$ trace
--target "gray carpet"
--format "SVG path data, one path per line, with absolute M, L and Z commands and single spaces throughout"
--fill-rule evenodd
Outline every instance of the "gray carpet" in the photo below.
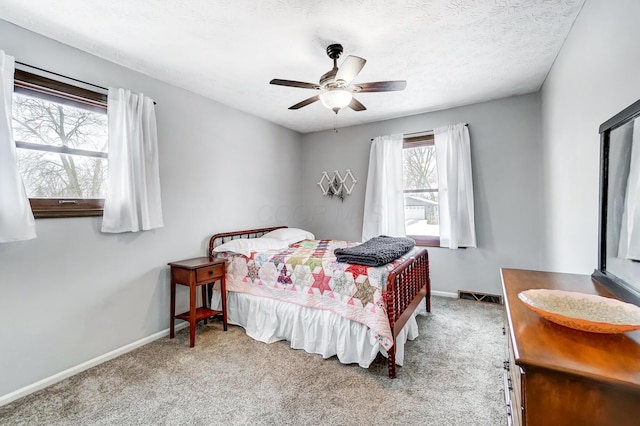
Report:
M 406 345 L 405 367 L 398 368 L 398 379 L 388 380 L 385 359 L 378 357 L 367 371 L 355 365 L 342 365 L 334 358 L 324 360 L 319 356 L 291 349 L 285 341 L 267 345 L 250 339 L 240 327 L 231 326 L 225 334 L 219 321 L 197 327 L 196 348 L 188 348 L 188 329 L 181 330 L 174 340 L 163 338 L 0 408 L 0 425 L 109 425 L 262 424 L 266 425 L 305 424 L 357 425 L 368 424 L 427 425 L 506 425 L 502 380 L 502 362 L 504 354 L 504 337 L 502 333 L 502 307 L 479 302 L 433 297 L 432 313 L 418 318 L 421 336 Z

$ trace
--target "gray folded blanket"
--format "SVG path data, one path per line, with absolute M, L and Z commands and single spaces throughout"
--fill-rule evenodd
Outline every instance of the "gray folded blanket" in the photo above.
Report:
M 415 241 L 411 239 L 399 237 L 377 236 L 357 246 L 349 248 L 340 248 L 333 250 L 338 262 L 363 265 L 368 266 L 380 266 L 388 263 L 396 259 L 411 250 L 415 245 Z

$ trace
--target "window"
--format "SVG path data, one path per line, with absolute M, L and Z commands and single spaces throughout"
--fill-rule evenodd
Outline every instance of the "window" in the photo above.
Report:
M 35 218 L 51 217 L 94 216 L 102 215 L 107 169 L 107 124 L 106 95 L 22 71 L 16 69 L 14 79 L 15 83 L 13 99 L 13 129 L 16 147 L 18 165 Z
M 405 137 L 403 143 L 403 176 L 405 219 L 405 230 L 407 235 L 415 240 L 420 245 L 439 246 L 439 213 L 438 190 L 438 179 L 434 138 L 433 134 L 413 137 Z

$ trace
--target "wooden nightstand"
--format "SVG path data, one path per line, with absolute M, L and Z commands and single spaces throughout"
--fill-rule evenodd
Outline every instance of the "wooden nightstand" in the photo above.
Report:
M 175 318 L 190 322 L 190 348 L 195 346 L 195 326 L 198 321 L 207 319 L 216 315 L 223 314 L 223 329 L 227 330 L 226 288 L 225 281 L 225 260 L 206 257 L 199 257 L 170 263 L 171 273 L 170 332 L 170 338 L 174 338 L 174 322 Z M 175 315 L 175 296 L 177 284 L 189 286 L 190 290 L 190 310 L 181 314 Z M 222 311 L 207 308 L 207 284 L 212 284 L 219 280 L 221 284 Z M 199 285 L 202 290 L 202 307 L 196 308 L 196 290 Z

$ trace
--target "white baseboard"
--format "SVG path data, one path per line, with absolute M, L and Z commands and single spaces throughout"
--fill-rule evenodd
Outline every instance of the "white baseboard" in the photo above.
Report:
M 432 295 L 437 296 L 453 298 L 458 298 L 458 294 L 456 293 L 442 291 L 438 291 L 432 290 L 431 293 Z
M 42 389 L 54 384 L 81 372 L 131 351 L 146 344 L 169 335 L 169 328 L 158 332 L 126 345 L 58 373 L 5 395 L 0 396 L 0 407 Z M 188 322 L 182 322 L 174 327 L 176 331 L 180 330 L 189 326 Z

